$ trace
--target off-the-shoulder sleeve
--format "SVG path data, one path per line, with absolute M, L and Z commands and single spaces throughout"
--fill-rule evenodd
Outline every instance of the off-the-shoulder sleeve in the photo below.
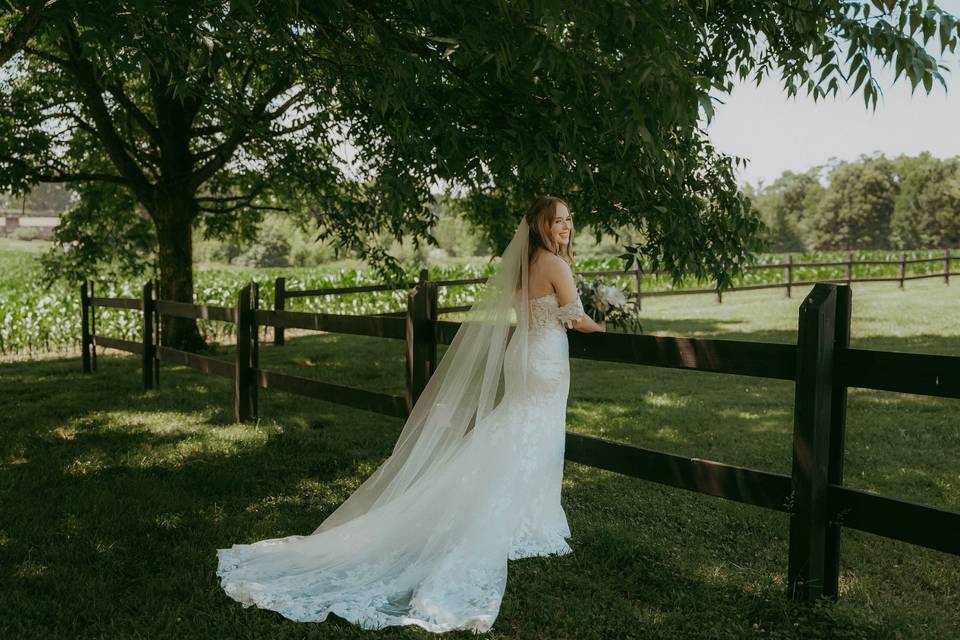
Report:
M 572 328 L 573 321 L 579 321 L 584 317 L 585 313 L 580 297 L 578 296 L 572 302 L 559 306 L 557 314 L 560 321 L 566 328 Z

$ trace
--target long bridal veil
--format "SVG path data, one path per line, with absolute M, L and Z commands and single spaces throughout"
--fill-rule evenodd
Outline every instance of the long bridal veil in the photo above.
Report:
M 435 465 L 442 464 L 461 446 L 469 430 L 482 427 L 485 419 L 507 392 L 512 395 L 525 393 L 529 307 L 514 302 L 527 299 L 529 230 L 526 220 L 522 219 L 493 274 L 487 280 L 485 289 L 471 308 L 408 417 L 391 456 L 347 500 L 316 529 L 315 533 L 335 527 L 391 500 L 409 489 L 416 479 L 429 473 Z M 511 389 L 505 389 L 504 365 L 509 356 L 508 368 L 521 374 L 510 377 Z M 506 347 L 513 317 L 517 323 L 507 352 Z
M 529 323 L 528 288 L 529 226 L 522 218 L 508 246 L 410 413 L 390 456 L 332 513 L 308 536 L 295 535 L 218 549 L 218 575 L 227 594 L 246 605 L 272 609 L 295 621 L 323 621 L 330 611 L 366 628 L 413 624 L 438 632 L 453 629 L 489 630 L 497 614 L 505 586 L 507 558 L 519 511 L 532 494 L 517 483 L 515 469 L 524 462 L 522 446 L 510 426 L 527 424 L 527 373 Z

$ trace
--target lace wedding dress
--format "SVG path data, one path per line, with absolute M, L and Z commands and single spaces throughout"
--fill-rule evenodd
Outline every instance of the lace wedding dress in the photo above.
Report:
M 475 341 L 468 335 L 458 349 L 463 357 L 474 342 L 503 359 L 489 358 L 484 363 L 480 387 L 486 388 L 493 370 L 500 394 L 492 394 L 485 412 L 481 391 L 476 421 L 469 426 L 455 407 L 447 407 L 433 427 L 427 414 L 419 431 L 402 433 L 393 456 L 314 532 L 217 549 L 220 584 L 227 594 L 244 605 L 274 610 L 290 620 L 320 622 L 331 612 L 368 630 L 397 625 L 417 625 L 435 633 L 458 629 L 487 632 L 497 617 L 506 583 L 508 559 L 570 553 L 568 523 L 560 501 L 565 439 L 565 415 L 569 384 L 569 356 L 566 328 L 585 314 L 579 299 L 561 307 L 554 294 L 528 299 L 525 261 L 520 289 L 496 293 L 501 304 L 512 293 L 511 305 L 520 321 L 505 348 L 498 347 L 496 337 Z M 416 405 L 437 413 L 451 397 L 445 386 L 431 392 L 429 385 Z M 450 385 L 468 366 L 448 351 L 442 362 L 453 360 L 452 366 L 433 373 Z M 449 445 L 427 447 L 426 443 L 437 441 L 454 425 Z M 404 477 L 418 450 L 430 452 Z M 458 396 L 457 407 L 475 404 Z M 511 260 L 527 257 L 518 247 Z M 455 388 L 476 389 L 460 380 Z M 519 228 L 515 240 L 527 242 Z M 486 329 L 503 323 L 478 323 Z

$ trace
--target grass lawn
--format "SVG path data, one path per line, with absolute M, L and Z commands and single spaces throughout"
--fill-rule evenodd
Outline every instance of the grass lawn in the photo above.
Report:
M 321 624 L 291 622 L 272 612 L 242 607 L 222 593 L 216 579 L 216 548 L 271 537 L 309 533 L 390 453 L 403 421 L 277 392 L 260 392 L 260 423 L 232 425 L 232 381 L 164 365 L 159 390 L 142 392 L 137 358 L 111 352 L 99 356 L 99 372 L 84 377 L 77 358 L 5 363 L 0 372 L 0 638 L 275 638 L 434 637 L 415 627 L 368 632 L 333 617 Z M 513 561 L 501 613 L 488 638 L 782 638 L 960 638 L 960 558 L 846 529 L 843 536 L 841 600 L 834 606 L 794 607 L 785 598 L 788 516 L 567 463 L 562 496 L 573 533 L 571 556 Z M 789 382 L 573 360 L 568 429 L 691 456 L 789 473 L 793 387 Z M 849 394 L 846 477 L 851 486 L 960 511 L 960 401 L 853 389 Z M 857 347 L 960 355 L 960 283 L 916 282 L 901 290 L 891 283 L 854 285 L 853 343 Z M 708 295 L 644 300 L 645 329 L 651 333 L 794 343 L 800 293 L 788 300 L 777 290 L 726 294 L 721 305 Z M 286 347 L 261 349 L 263 366 L 398 394 L 403 391 L 403 344 L 399 341 L 324 334 L 289 338 Z

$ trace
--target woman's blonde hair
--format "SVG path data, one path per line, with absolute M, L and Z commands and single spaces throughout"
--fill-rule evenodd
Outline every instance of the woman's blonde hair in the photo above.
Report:
M 545 195 L 539 197 L 529 206 L 524 215 L 530 230 L 529 237 L 528 256 L 531 263 L 535 254 L 535 249 L 539 247 L 561 257 L 573 268 L 574 262 L 572 248 L 574 233 L 573 228 L 571 228 L 567 244 L 562 249 L 554 245 L 549 230 L 552 225 L 558 204 L 562 204 L 570 210 L 569 206 L 563 199 L 553 196 Z

